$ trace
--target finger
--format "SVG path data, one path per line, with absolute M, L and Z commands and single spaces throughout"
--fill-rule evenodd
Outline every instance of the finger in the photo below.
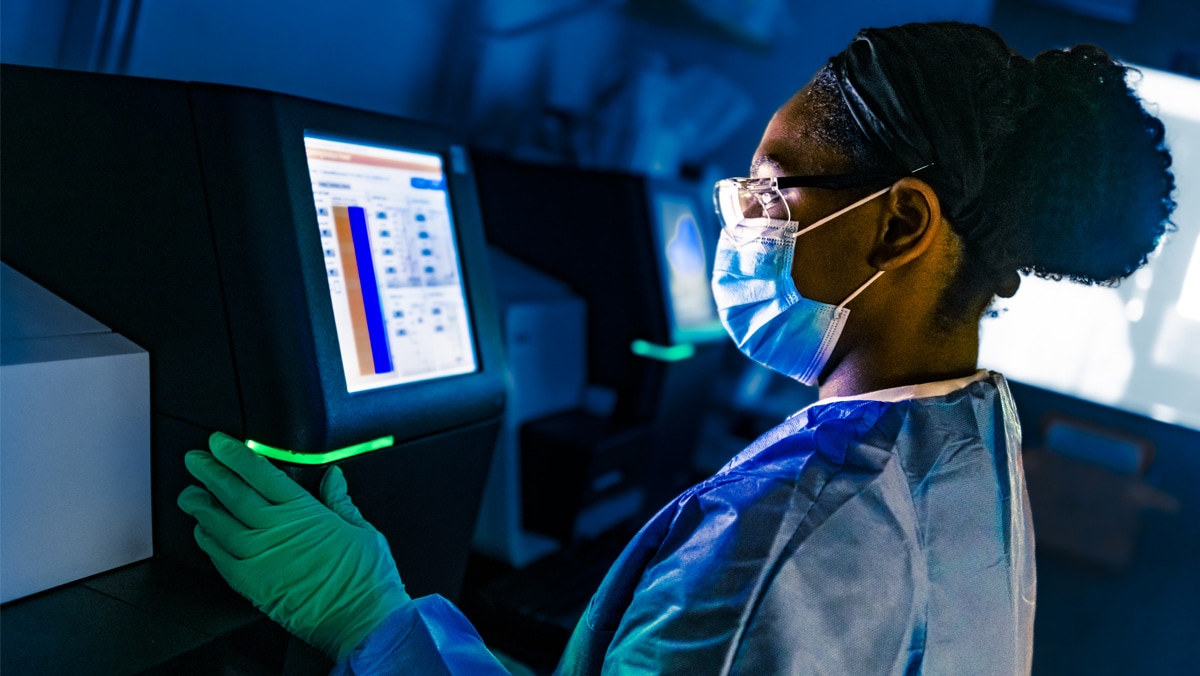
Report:
M 210 536 L 201 526 L 197 525 L 194 529 L 194 537 L 198 545 L 210 558 L 223 577 L 241 594 L 240 579 L 238 574 L 240 561 L 223 549 L 219 542 Z
M 236 474 L 209 453 L 201 451 L 190 451 L 184 457 L 185 465 L 190 473 L 203 483 L 208 490 L 235 518 L 252 528 L 262 528 L 272 525 L 271 510 L 272 504 L 259 494 Z
M 320 491 L 322 502 L 331 510 L 345 521 L 356 526 L 373 530 L 373 526 L 363 518 L 360 512 L 350 499 L 347 492 L 347 485 L 343 473 L 339 467 L 335 465 L 327 470 L 321 482 Z
M 241 561 L 224 550 L 219 543 L 208 534 L 201 526 L 197 525 L 194 530 L 194 538 L 201 549 L 209 556 L 218 572 L 234 590 L 249 600 L 257 607 L 261 608 L 262 599 L 256 597 L 252 588 L 248 586 L 249 579 L 245 576 L 245 564 Z
M 277 504 L 310 497 L 307 492 L 280 470 L 275 467 L 265 458 L 255 453 L 244 444 L 220 432 L 215 432 L 210 438 L 210 447 L 215 457 L 241 477 L 260 494 L 270 502 Z
M 227 552 L 238 559 L 245 559 L 260 554 L 265 547 L 263 538 L 257 536 L 260 532 L 251 529 L 235 518 L 206 491 L 194 486 L 190 486 L 180 494 L 177 502 L 182 510 L 196 518 L 200 527 Z
M 194 485 L 189 485 L 182 491 L 177 498 L 177 504 L 181 510 L 190 515 L 195 511 L 196 506 L 202 504 L 201 494 L 209 499 L 215 500 L 206 490 Z

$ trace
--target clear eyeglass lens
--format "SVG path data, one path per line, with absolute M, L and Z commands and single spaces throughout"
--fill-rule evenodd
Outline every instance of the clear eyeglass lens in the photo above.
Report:
M 716 193 L 717 208 L 725 231 L 738 244 L 745 243 L 765 235 L 769 235 L 768 230 L 778 229 L 790 216 L 788 208 L 780 192 L 769 185 L 748 185 L 742 181 L 726 180 L 718 183 Z M 743 222 L 747 219 L 758 219 L 769 218 L 778 222 L 774 227 L 765 225 L 760 222 L 749 226 Z

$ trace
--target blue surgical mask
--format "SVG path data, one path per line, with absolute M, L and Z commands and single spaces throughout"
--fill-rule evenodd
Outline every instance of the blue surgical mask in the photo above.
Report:
M 887 192 L 889 187 L 866 197 L 802 229 L 796 221 L 768 218 L 746 218 L 732 228 L 722 229 L 714 262 L 712 289 L 722 323 L 741 351 L 755 361 L 808 385 L 815 385 L 841 334 L 850 312 L 845 306 L 884 273 L 878 271 L 837 306 L 803 298 L 796 288 L 791 274 L 796 238 Z

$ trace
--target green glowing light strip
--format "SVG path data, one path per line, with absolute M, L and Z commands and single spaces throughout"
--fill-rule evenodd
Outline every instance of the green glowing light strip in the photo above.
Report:
M 246 445 L 257 453 L 266 457 L 290 463 L 313 465 L 327 464 L 365 453 L 390 447 L 394 445 L 394 436 L 387 436 L 378 439 L 323 453 L 301 453 L 272 447 L 253 440 L 247 440 Z
M 631 349 L 634 354 L 651 359 L 667 362 L 681 361 L 692 357 L 695 353 L 694 344 L 684 343 L 672 346 L 663 346 L 639 339 L 632 342 Z

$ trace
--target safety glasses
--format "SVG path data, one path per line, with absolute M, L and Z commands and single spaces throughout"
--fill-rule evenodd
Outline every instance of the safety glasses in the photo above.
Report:
M 746 218 L 770 218 L 780 220 L 790 220 L 790 209 L 782 196 L 782 190 L 793 188 L 815 188 L 835 190 L 888 184 L 896 180 L 898 176 L 879 174 L 844 174 L 842 175 L 766 177 L 756 178 L 729 178 L 718 181 L 714 188 L 714 204 L 722 226 L 727 228 Z
M 813 188 L 835 190 L 858 188 L 881 188 L 892 185 L 903 174 L 839 174 L 835 175 L 768 177 L 752 178 L 731 178 L 718 181 L 714 187 L 714 205 L 722 227 L 735 241 L 763 236 L 766 229 L 774 228 L 782 231 L 792 219 L 789 205 L 782 195 L 782 191 L 791 188 Z M 842 210 L 839 214 L 881 194 L 877 192 Z M 756 221 L 756 226 L 748 226 L 742 223 L 748 219 L 769 219 Z M 928 164 L 912 171 L 910 176 L 932 165 Z M 802 231 L 790 233 L 797 237 Z

